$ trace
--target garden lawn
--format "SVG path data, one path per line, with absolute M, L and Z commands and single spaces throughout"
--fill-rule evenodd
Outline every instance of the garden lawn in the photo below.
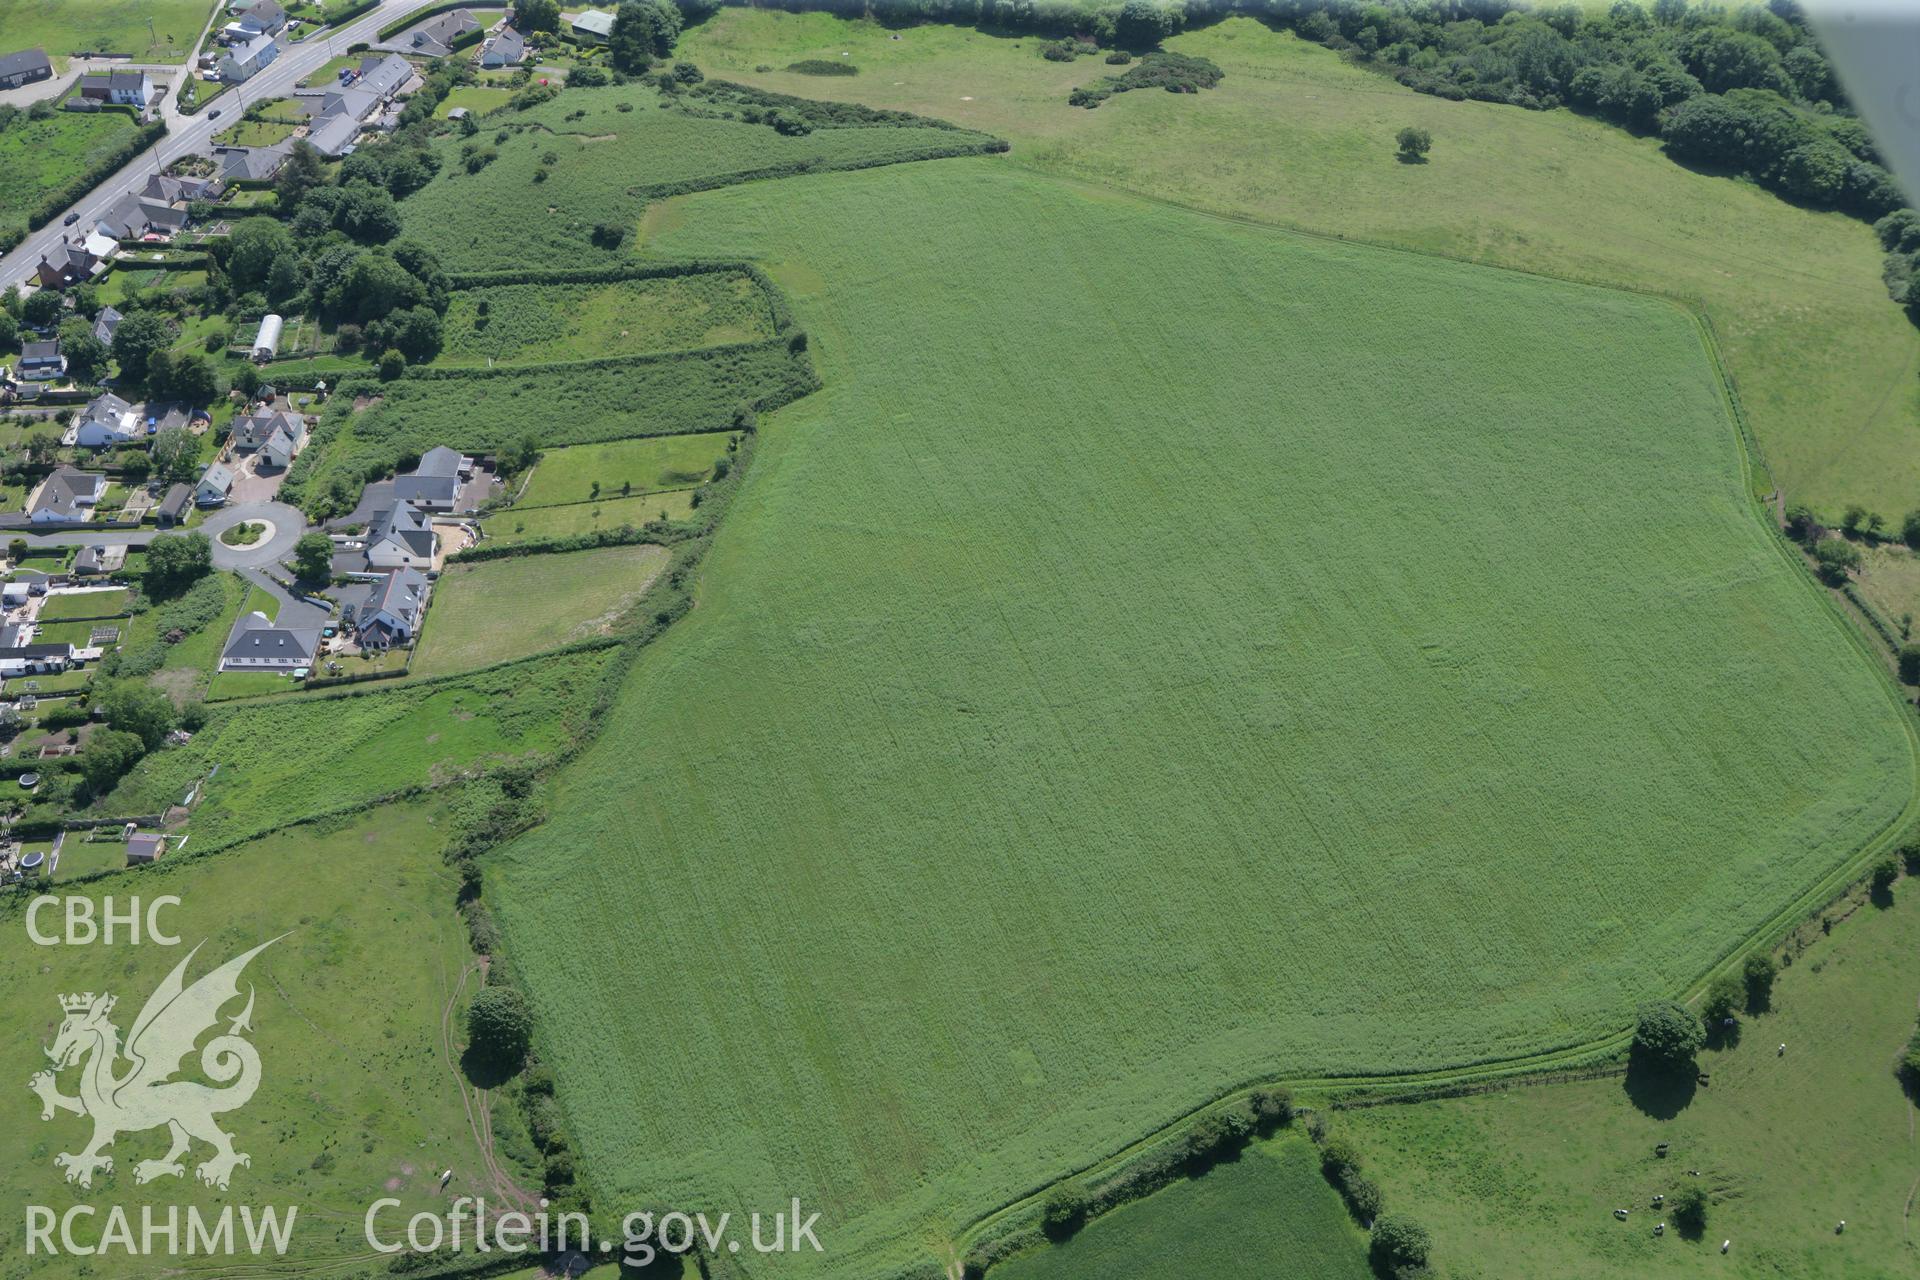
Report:
M 1009 162 L 1228 215 L 1580 279 L 1680 294 L 1704 302 L 1768 463 L 1789 497 L 1811 503 L 1831 522 L 1857 501 L 1897 522 L 1920 492 L 1920 451 L 1911 447 L 1920 407 L 1920 332 L 1886 296 L 1879 245 L 1866 223 L 1839 213 L 1805 211 L 1749 183 L 1696 172 L 1667 159 L 1658 142 L 1565 110 L 1539 111 L 1418 94 L 1250 17 L 1235 17 L 1173 38 L 1168 48 L 1214 60 L 1227 74 L 1218 87 L 1195 95 L 1129 92 L 1089 111 L 1067 107 L 1066 94 L 1112 70 L 1096 58 L 1056 64 L 1038 57 L 1038 37 L 999 38 L 970 27 L 930 25 L 904 29 L 824 15 L 729 7 L 687 33 L 676 52 L 716 76 L 790 94 L 920 112 L 1011 140 Z M 810 58 L 838 58 L 845 49 L 862 74 L 844 79 L 752 70 Z M 1435 141 L 1429 164 L 1400 165 L 1392 139 L 1406 125 L 1428 128 Z
M 508 544 L 543 539 L 566 537 L 629 526 L 639 528 L 654 520 L 684 520 L 693 513 L 691 489 L 624 498 L 615 496 L 597 501 L 546 507 L 511 508 L 485 518 L 481 524 L 487 539 Z
M 436 118 L 445 119 L 450 111 L 456 108 L 464 108 L 474 116 L 481 116 L 498 107 L 505 105 L 513 95 L 513 90 L 503 87 L 488 87 L 480 85 L 467 85 L 454 88 L 441 102 L 435 111 Z
M 183 945 L 35 947 L 22 924 L 26 895 L 9 895 L 0 912 L 0 981 L 9 995 L 0 1016 L 0 1067 L 19 1085 L 48 1065 L 43 1050 L 60 1022 L 60 995 L 91 990 L 119 997 L 112 1021 L 127 1033 L 151 991 L 197 946 L 188 981 L 265 941 L 280 938 L 251 962 L 241 980 L 254 999 L 249 1036 L 263 1062 L 260 1089 L 248 1104 L 219 1118 L 250 1162 L 223 1193 L 199 1185 L 193 1170 L 210 1149 L 196 1142 L 185 1176 L 136 1185 L 131 1166 L 166 1152 L 165 1129 L 123 1133 L 114 1141 L 115 1173 L 88 1191 L 66 1183 L 52 1156 L 84 1144 L 90 1122 L 67 1113 L 43 1122 L 40 1101 L 23 1086 L 0 1091 L 0 1127 L 13 1138 L 0 1149 L 0 1178 L 27 1202 L 64 1210 L 109 1196 L 139 1222 L 140 1207 L 194 1205 L 211 1218 L 227 1203 L 300 1207 L 288 1255 L 272 1264 L 276 1274 L 326 1274 L 347 1261 L 377 1263 L 362 1234 L 362 1219 L 375 1195 L 399 1198 L 401 1218 L 453 1195 L 492 1194 L 462 1100 L 442 1039 L 442 1013 L 451 1012 L 459 1036 L 462 978 L 474 961 L 455 902 L 459 877 L 442 862 L 446 813 L 418 803 L 292 831 L 203 859 L 171 851 L 156 865 L 106 877 L 75 891 L 94 898 L 175 895 L 180 901 L 161 916 Z M 0 1227 L 7 1276 L 85 1273 L 27 1257 L 23 1215 L 11 1215 Z M 179 1260 L 162 1253 L 116 1259 L 111 1274 L 138 1278 L 177 1275 Z M 239 998 L 224 1008 L 223 1028 L 245 1005 Z M 75 1071 L 61 1077 L 62 1092 L 75 1093 Z M 456 1171 L 443 1197 L 439 1173 Z
M 352 812 L 409 788 L 435 787 L 501 760 L 537 760 L 575 737 L 595 675 L 605 662 L 605 653 L 588 653 L 475 677 L 469 681 L 403 688 L 374 686 L 368 692 L 285 698 L 263 703 L 214 706 L 208 724 L 186 746 L 148 755 L 98 806 L 107 815 L 154 812 L 176 803 L 198 782 L 207 781 L 189 824 L 197 847 L 222 847 L 321 813 Z
M 1693 318 L 1661 300 L 1224 222 L 978 158 L 728 188 L 684 200 L 661 253 L 751 256 L 791 289 L 826 388 L 763 420 L 755 464 L 703 566 L 698 606 L 635 666 L 594 745 L 561 775 L 550 821 L 500 854 L 489 875 L 598 1203 L 784 1203 L 795 1194 L 829 1214 L 836 1278 L 935 1271 L 965 1225 L 1253 1078 L 1437 1068 L 1576 1045 L 1621 1032 L 1640 999 L 1681 991 L 1907 816 L 1914 791 L 1915 744 L 1892 690 L 1750 501 L 1737 436 Z
M 1358 1148 L 1390 1207 L 1422 1220 L 1433 1232 L 1435 1262 L 1457 1280 L 1536 1275 L 1595 1280 L 1626 1276 L 1688 1280 L 1706 1274 L 1785 1280 L 1894 1280 L 1911 1274 L 1910 1197 L 1920 1170 L 1912 1107 L 1892 1069 L 1914 1028 L 1920 983 L 1910 960 L 1920 946 L 1920 884 L 1909 877 L 1896 886 L 1890 909 L 1867 904 L 1857 895 L 1835 910 L 1832 936 L 1809 924 L 1796 939 L 1797 960 L 1776 981 L 1770 1013 L 1746 1020 L 1735 1047 L 1701 1053 L 1698 1064 L 1712 1082 L 1641 1109 L 1619 1078 L 1347 1113 L 1336 1125 Z M 1687 1169 L 1698 1169 L 1712 1200 L 1703 1239 L 1692 1241 L 1672 1229 L 1655 1239 L 1650 1198 L 1691 1183 Z M 1664 1162 L 1653 1153 L 1660 1141 L 1673 1144 Z M 1611 1216 L 1622 1205 L 1633 1211 L 1625 1223 Z
M 1064 1243 L 1047 1245 L 992 1268 L 993 1280 L 1166 1280 L 1169 1276 L 1216 1280 L 1239 1276 L 1285 1277 L 1289 1280 L 1369 1280 L 1365 1239 L 1320 1171 L 1317 1150 L 1302 1132 L 1290 1132 L 1270 1140 L 1254 1142 L 1235 1160 L 1217 1165 L 1202 1177 L 1186 1179 L 1095 1220 Z
M 745 274 L 720 272 L 676 277 L 632 279 L 600 284 L 518 284 L 455 291 L 443 325 L 444 347 L 437 364 L 525 364 L 619 356 L 764 340 L 775 334 L 771 308 L 760 288 Z
M 206 0 L 0 0 L 0 42 L 8 51 L 41 46 L 60 63 L 71 53 L 87 51 L 128 55 L 134 62 L 175 63 L 185 60 L 208 21 L 213 6 Z
M 126 614 L 131 593 L 125 589 L 103 591 L 67 592 L 53 594 L 45 599 L 37 615 L 40 622 L 52 622 L 69 620 L 118 618 Z
M 90 168 L 103 155 L 115 152 L 137 131 L 133 120 L 121 112 L 88 113 L 56 111 L 48 119 L 34 120 L 22 115 L 0 135 L 0 231 L 10 228 L 26 231 L 29 216 L 46 194 L 77 172 Z M 13 35 L 6 15 L 8 0 L 0 0 L 0 32 L 6 33 L 3 43 L 11 51 Z
M 667 564 L 668 551 L 658 546 L 620 546 L 553 555 L 536 555 L 448 567 L 435 584 L 428 618 L 410 671 L 417 676 L 435 676 L 520 658 L 611 632 Z
M 728 452 L 729 433 L 706 433 L 552 449 L 541 456 L 512 510 L 592 501 L 604 496 L 620 496 L 627 485 L 638 494 L 699 486 L 711 477 L 715 463 Z

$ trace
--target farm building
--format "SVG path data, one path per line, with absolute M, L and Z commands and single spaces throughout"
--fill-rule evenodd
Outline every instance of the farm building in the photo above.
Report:
M 165 852 L 165 836 L 158 833 L 149 833 L 132 830 L 130 825 L 125 841 L 126 858 L 128 865 L 148 864 L 158 860 Z
M 43 49 L 33 48 L 0 56 L 0 91 L 16 89 L 29 84 L 50 79 L 53 73 L 52 63 Z
M 607 44 L 614 22 L 614 14 L 594 9 L 587 9 L 566 20 L 576 41 L 586 44 Z
M 249 670 L 290 671 L 311 666 L 319 649 L 320 631 L 316 628 L 279 628 L 261 612 L 256 611 L 239 620 L 222 654 L 220 665 L 222 670 Z
M 284 323 L 283 318 L 277 314 L 270 313 L 262 317 L 256 336 L 252 345 L 252 357 L 257 361 L 268 361 L 277 354 L 283 331 Z

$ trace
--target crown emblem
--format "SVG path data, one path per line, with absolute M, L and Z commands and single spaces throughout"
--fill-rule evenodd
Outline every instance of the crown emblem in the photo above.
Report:
M 87 992 L 86 993 L 65 995 L 60 997 L 60 1003 L 63 1010 L 69 1013 L 82 1013 L 90 1009 L 95 1000 L 95 993 Z M 112 997 L 107 998 L 107 1007 L 111 1009 Z

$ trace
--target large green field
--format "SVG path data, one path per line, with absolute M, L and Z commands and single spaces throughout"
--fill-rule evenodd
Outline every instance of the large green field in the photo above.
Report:
M 59 111 L 43 121 L 21 116 L 0 134 L 0 231 L 11 228 L 24 232 L 31 212 L 48 192 L 125 144 L 137 127 L 128 115 L 118 112 L 84 113 Z M 5 14 L 0 11 L 0 31 L 6 31 Z
M 6 51 L 41 46 L 59 62 L 76 51 L 126 54 L 136 61 L 158 63 L 184 62 L 208 21 L 214 6 L 207 0 L 0 0 L 0 48 Z
M 1218 88 L 1196 95 L 1127 93 L 1090 112 L 1066 106 L 1067 92 L 1109 69 L 1090 59 L 1058 64 L 1037 57 L 1037 39 L 1001 38 L 965 26 L 894 27 L 815 14 L 728 8 L 688 32 L 679 50 L 709 73 L 781 92 L 920 112 L 1010 139 L 1012 163 L 1228 215 L 1546 273 L 1669 292 L 1704 301 L 1770 467 L 1791 498 L 1807 501 L 1833 519 L 1856 500 L 1896 521 L 1920 495 L 1920 453 L 1911 446 L 1920 408 L 1920 332 L 1885 295 L 1880 248 L 1867 225 L 1847 215 L 1804 210 L 1750 184 L 1697 172 L 1668 160 L 1658 142 L 1564 110 L 1538 111 L 1418 94 L 1251 18 L 1234 18 L 1178 36 L 1168 47 L 1215 60 L 1227 73 Z M 753 70 L 810 58 L 838 59 L 843 49 L 862 74 L 842 79 Z M 1404 125 L 1428 127 L 1435 141 L 1429 165 L 1397 163 L 1391 138 Z
M 455 903 L 457 876 L 440 859 L 446 813 L 425 805 L 402 805 L 347 824 L 302 828 L 203 859 L 176 860 L 94 882 L 81 891 L 89 897 L 175 894 L 182 901 L 160 918 L 183 945 L 35 947 L 23 927 L 25 896 L 9 895 L 0 909 L 0 979 L 7 993 L 0 1015 L 0 1064 L 11 1087 L 0 1091 L 0 1180 L 18 1205 L 125 1205 L 137 1224 L 140 1205 L 193 1205 L 211 1214 L 228 1203 L 300 1207 L 288 1259 L 231 1259 L 206 1275 L 384 1275 L 386 1264 L 361 1239 L 361 1218 L 375 1196 L 394 1196 L 409 1214 L 461 1193 L 494 1196 L 453 1066 L 459 1052 L 461 994 L 473 990 L 473 958 Z M 133 1165 L 166 1151 L 165 1130 L 125 1133 L 114 1143 L 115 1169 L 89 1191 L 64 1183 L 53 1154 L 80 1150 L 91 1128 L 85 1119 L 64 1113 L 47 1122 L 25 1081 L 48 1065 L 43 1051 L 61 1022 L 60 995 L 94 990 L 119 997 L 112 1020 L 127 1034 L 147 997 L 192 946 L 203 943 L 188 980 L 275 936 L 281 938 L 248 966 L 241 988 L 254 994 L 251 1036 L 262 1061 L 260 1090 L 246 1106 L 219 1118 L 252 1165 L 236 1170 L 225 1194 L 199 1185 L 192 1169 L 211 1149 L 197 1143 L 184 1176 L 136 1185 Z M 111 1261 L 25 1256 L 23 1213 L 0 1223 L 0 1277 L 179 1275 L 182 1259 L 115 1255 Z M 450 1166 L 456 1178 L 443 1195 L 438 1175 Z M 62 1093 L 76 1092 L 75 1072 L 60 1078 Z M 444 1038 L 443 1015 L 452 1012 L 452 1044 Z
M 1914 791 L 1914 744 L 1894 698 L 1751 505 L 1738 438 L 1693 317 L 1666 301 L 1211 219 L 985 158 L 727 188 L 686 199 L 652 224 L 664 255 L 749 254 L 792 291 L 826 387 L 765 421 L 753 471 L 705 563 L 699 606 L 638 664 L 596 745 L 562 776 L 551 822 L 500 857 L 490 887 L 550 1032 L 545 1043 L 601 1200 L 753 1203 L 800 1195 L 833 1222 L 835 1276 L 934 1268 L 970 1220 L 1253 1078 L 1430 1069 L 1575 1045 L 1618 1032 L 1642 997 L 1681 991 L 1903 816 Z M 608 1014 L 646 990 L 645 1016 Z
M 490 286 L 456 291 L 445 319 L 442 364 L 531 363 L 599 358 L 760 340 L 773 336 L 773 319 L 765 296 L 749 277 L 733 272 L 622 281 L 597 284 L 544 283 Z
M 1913 1106 L 1892 1069 L 1915 1024 L 1920 982 L 1911 960 L 1920 944 L 1920 885 L 1909 877 L 1896 888 L 1890 909 L 1867 904 L 1859 894 L 1828 914 L 1839 920 L 1828 937 L 1817 923 L 1802 930 L 1798 958 L 1775 983 L 1771 1013 L 1747 1020 L 1736 1045 L 1699 1056 L 1711 1079 L 1668 1119 L 1673 1103 L 1643 1111 L 1618 1079 L 1520 1089 L 1491 1095 L 1348 1112 L 1336 1125 L 1361 1151 L 1392 1207 L 1429 1225 L 1445 1275 L 1463 1280 L 1545 1275 L 1581 1280 L 1714 1275 L 1799 1280 L 1905 1280 L 1918 1262 L 1909 1213 L 1920 1164 Z M 1695 1168 L 1712 1197 L 1704 1240 L 1652 1235 L 1651 1194 L 1671 1195 Z M 1673 1144 L 1664 1162 L 1653 1153 L 1660 1141 Z M 1632 1207 L 1627 1223 L 1614 1220 L 1615 1207 Z M 1716 1252 L 1724 1238 L 1734 1242 L 1725 1258 Z
M 992 1269 L 993 1280 L 1168 1280 L 1173 1277 L 1219 1280 L 1235 1277 L 1283 1277 L 1287 1280 L 1367 1280 L 1366 1240 L 1321 1174 L 1316 1151 L 1302 1133 L 1254 1143 L 1239 1158 L 1098 1219 L 1063 1244 L 1045 1246 Z
M 621 546 L 556 555 L 532 556 L 448 567 L 435 584 L 429 617 L 411 671 L 418 676 L 438 675 L 507 661 L 609 633 L 665 567 L 669 552 L 658 546 Z

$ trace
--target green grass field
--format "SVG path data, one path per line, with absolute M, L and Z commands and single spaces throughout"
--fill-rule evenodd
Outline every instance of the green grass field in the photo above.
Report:
M 619 497 L 627 485 L 637 494 L 694 487 L 708 480 L 718 459 L 726 455 L 730 436 L 724 432 L 695 435 L 672 436 L 556 449 L 544 452 L 516 501 L 513 510 L 586 502 L 602 497 Z
M 53 594 L 44 601 L 38 613 L 38 619 L 43 622 L 51 622 L 81 619 L 104 619 L 120 617 L 127 612 L 130 593 L 124 589 Z
M 577 731 L 581 700 L 606 658 L 591 652 L 456 683 L 410 687 L 383 687 L 346 699 L 319 696 L 215 708 L 207 725 L 186 746 L 148 755 L 98 806 L 104 815 L 160 812 L 205 782 L 189 824 L 198 846 L 226 846 L 312 815 L 362 806 L 407 787 L 436 787 L 496 760 L 537 758 L 567 743 Z
M 490 87 L 482 85 L 466 85 L 454 88 L 441 102 L 434 113 L 437 118 L 445 119 L 453 109 L 464 108 L 473 115 L 479 116 L 505 105 L 512 96 L 513 90 L 503 87 Z
M 454 293 L 443 327 L 445 345 L 438 364 L 526 364 L 608 357 L 754 341 L 773 337 L 774 325 L 768 302 L 751 279 L 744 275 L 716 273 L 660 279 L 633 279 L 604 284 L 522 284 L 468 289 Z
M 170 63 L 184 62 L 210 17 L 213 6 L 206 0 L 0 0 L 0 45 L 9 50 L 41 46 L 63 66 L 66 56 L 80 51 L 126 54 L 138 62 Z
M 462 139 L 443 140 L 446 161 L 436 179 L 401 204 L 405 233 L 435 249 L 450 270 L 520 269 L 534 262 L 552 267 L 583 267 L 616 262 L 630 250 L 597 246 L 591 237 L 598 223 L 634 227 L 643 209 L 634 187 L 689 182 L 718 185 L 764 169 L 804 162 L 820 170 L 883 164 L 937 150 L 962 151 L 985 142 L 976 134 L 927 126 L 821 129 L 803 137 L 787 137 L 766 126 L 659 109 L 659 93 L 638 83 L 622 87 L 563 90 L 557 98 L 527 110 L 491 116 L 487 128 L 510 127 L 516 131 L 496 147 L 490 134 L 476 140 L 495 147 L 498 156 L 477 174 L 468 174 L 460 160 Z M 536 184 L 534 174 L 545 167 L 551 178 Z
M 713 191 L 678 203 L 656 245 L 667 255 L 751 255 L 791 291 L 826 387 L 764 422 L 754 468 L 705 564 L 699 606 L 640 662 L 598 741 L 562 779 L 552 822 L 502 855 L 490 890 L 554 1035 L 546 1045 L 602 1199 L 748 1200 L 797 1194 L 834 1210 L 837 1277 L 932 1265 L 972 1217 L 1113 1150 L 1220 1091 L 1265 1074 L 1407 1071 L 1547 1050 L 1619 1031 L 1640 998 L 1683 989 L 1904 813 L 1913 794 L 1914 744 L 1893 697 L 1749 503 L 1737 439 L 1693 319 L 1664 301 L 1209 219 L 979 158 Z M 646 1018 L 600 1017 L 636 988 L 650 993 Z
M 510 544 L 518 542 L 571 536 L 629 525 L 638 528 L 658 519 L 683 520 L 692 514 L 691 490 L 662 492 L 626 498 L 614 496 L 598 501 L 557 506 L 509 509 L 486 518 L 481 525 L 488 539 Z
M 1372 1274 L 1365 1261 L 1366 1240 L 1320 1172 L 1317 1151 L 1302 1133 L 1252 1143 L 1237 1160 L 1218 1165 L 1200 1178 L 1184 1180 L 1094 1221 L 1063 1244 L 1044 1246 L 991 1269 L 994 1280 L 1165 1280 L 1169 1277 L 1271 1276 L 1297 1280 L 1366 1280 Z
M 89 897 L 176 894 L 182 902 L 161 918 L 184 943 L 44 948 L 30 944 L 20 918 L 26 899 L 13 894 L 1 905 L 0 978 L 8 994 L 0 1020 L 0 1067 L 15 1086 L 0 1092 L 0 1123 L 11 1138 L 0 1151 L 0 1178 L 22 1201 L 63 1210 L 76 1203 L 125 1204 L 137 1224 L 140 1205 L 194 1204 L 209 1213 L 228 1203 L 300 1207 L 289 1258 L 226 1260 L 250 1275 L 370 1274 L 386 1267 L 361 1238 L 361 1219 L 373 1197 L 394 1196 L 412 1213 L 462 1193 L 491 1195 L 442 1034 L 442 1014 L 452 1007 L 457 1058 L 463 975 L 473 961 L 454 902 L 457 878 L 439 858 L 444 812 L 415 804 L 391 807 L 351 823 L 305 828 L 204 859 L 166 857 L 158 866 L 108 877 L 83 890 Z M 251 963 L 244 978 L 256 996 L 250 1038 L 262 1060 L 262 1086 L 249 1104 L 220 1118 L 252 1165 L 236 1171 L 227 1194 L 200 1187 L 192 1174 L 136 1186 L 132 1165 L 165 1152 L 165 1131 L 126 1133 L 116 1140 L 116 1171 L 87 1191 L 64 1183 L 52 1155 L 84 1146 L 89 1124 L 70 1114 L 45 1122 L 25 1080 L 47 1064 L 42 1051 L 60 1022 L 60 994 L 93 990 L 120 997 L 113 1019 L 125 1034 L 154 986 L 198 943 L 189 979 L 261 942 L 286 934 Z M 106 1274 L 99 1262 L 26 1257 L 21 1213 L 0 1224 L 0 1277 Z M 178 1274 L 179 1259 L 120 1257 L 110 1264 L 111 1275 L 142 1277 Z M 437 1179 L 450 1166 L 456 1179 L 443 1195 Z M 74 1071 L 61 1078 L 63 1093 L 75 1092 Z
M 1913 1275 L 1916 1250 L 1908 1214 L 1920 1164 L 1913 1109 L 1892 1070 L 1914 1026 L 1920 984 L 1910 960 L 1920 943 L 1920 885 L 1909 878 L 1897 886 L 1890 910 L 1851 900 L 1852 914 L 1824 937 L 1818 924 L 1800 931 L 1807 948 L 1775 984 L 1773 1012 L 1746 1020 L 1737 1046 L 1699 1056 L 1712 1079 L 1670 1120 L 1636 1108 L 1619 1079 L 1518 1089 L 1500 1094 L 1349 1112 L 1336 1125 L 1359 1147 L 1391 1206 L 1429 1225 L 1444 1274 L 1464 1280 L 1531 1275 L 1607 1280 L 1622 1276 L 1691 1278 L 1706 1274 L 1815 1280 L 1892 1280 Z M 1713 1199 L 1704 1240 L 1652 1236 L 1651 1198 L 1691 1181 L 1684 1171 L 1697 1168 Z M 1663 1140 L 1673 1146 L 1664 1162 L 1652 1150 Z M 1625 1223 L 1612 1218 L 1616 1206 L 1633 1210 Z
M 45 195 L 80 170 L 88 169 L 100 156 L 114 152 L 137 130 L 129 116 L 118 112 L 87 113 L 58 111 L 44 121 L 20 117 L 0 135 L 0 228 L 26 229 L 29 216 Z M 4 7 L 5 0 L 0 0 L 0 31 L 8 31 Z
M 1694 172 L 1665 158 L 1657 142 L 1563 110 L 1539 112 L 1419 94 L 1345 63 L 1331 51 L 1238 17 L 1176 37 L 1168 47 L 1215 60 L 1227 73 L 1219 88 L 1197 95 L 1129 93 L 1091 112 L 1067 107 L 1067 92 L 1106 68 L 1037 58 L 1035 39 L 1002 39 L 967 27 L 925 26 L 904 30 L 829 16 L 728 8 L 688 32 L 679 51 L 708 72 L 775 91 L 915 111 L 1010 139 L 1012 163 L 1213 212 L 1541 272 L 1684 295 L 1704 301 L 1768 462 L 1787 493 L 1834 517 L 1856 500 L 1897 522 L 1920 492 L 1920 454 L 1909 446 L 1920 403 L 1920 333 L 1885 296 L 1878 243 L 1866 225 L 1842 214 L 1804 211 L 1752 185 Z M 754 66 L 838 55 L 845 49 L 862 74 L 848 79 L 754 72 Z M 1405 124 L 1428 127 L 1435 141 L 1429 165 L 1397 164 L 1391 138 Z
M 653 546 L 630 546 L 450 566 L 437 581 L 423 635 L 411 671 L 418 676 L 440 675 L 523 657 L 612 631 L 614 625 L 646 590 L 668 562 L 667 550 Z

